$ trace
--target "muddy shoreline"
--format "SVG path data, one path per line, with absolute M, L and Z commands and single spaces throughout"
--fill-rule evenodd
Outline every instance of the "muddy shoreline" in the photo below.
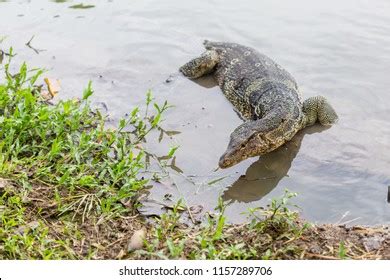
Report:
M 179 222 L 177 216 L 170 211 L 161 217 L 150 218 L 146 219 L 135 210 L 126 215 L 108 219 L 93 216 L 83 222 L 79 215 L 70 221 L 55 217 L 58 213 L 55 206 L 55 195 L 51 186 L 35 185 L 33 190 L 25 197 L 27 218 L 24 225 L 19 227 L 14 234 L 33 233 L 38 222 L 44 224 L 48 232 L 47 240 L 63 240 L 67 242 L 72 253 L 61 257 L 65 259 L 83 259 L 90 258 L 91 249 L 94 253 L 91 259 L 195 259 L 215 259 L 307 259 L 330 260 L 347 259 L 364 260 L 390 259 L 390 226 L 354 226 L 327 224 L 308 224 L 297 215 L 290 220 L 288 228 L 278 229 L 274 224 L 270 224 L 259 232 L 251 223 L 233 224 L 224 224 L 219 239 L 213 239 L 215 227 L 206 224 L 190 225 Z M 214 256 L 206 252 L 202 243 L 207 239 L 220 255 Z M 130 244 L 135 235 L 139 235 L 137 248 L 130 249 Z M 171 247 L 180 243 L 181 248 L 180 253 L 173 255 Z M 73 236 L 69 235 L 65 229 L 70 227 L 77 229 L 77 235 Z M 1 179 L 1 192 L 11 181 Z M 161 237 L 156 233 L 161 228 L 168 229 L 159 233 Z M 233 250 L 236 245 L 240 254 Z M 297 233 L 293 228 L 300 229 Z

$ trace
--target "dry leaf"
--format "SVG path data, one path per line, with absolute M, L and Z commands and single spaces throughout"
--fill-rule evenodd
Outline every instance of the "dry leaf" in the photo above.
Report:
M 57 95 L 60 90 L 61 89 L 59 80 L 55 79 L 44 78 L 44 80 L 47 86 L 48 90 L 52 97 L 55 97 L 53 96 Z

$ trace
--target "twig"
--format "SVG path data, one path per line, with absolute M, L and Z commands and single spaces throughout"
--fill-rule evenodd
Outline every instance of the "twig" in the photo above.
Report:
M 344 226 L 357 220 L 361 219 L 361 217 L 357 217 L 353 219 L 352 219 L 342 223 L 343 224 L 338 224 Z
M 25 45 L 31 49 L 37 54 L 38 54 L 43 51 L 47 51 L 44 49 L 40 49 L 34 48 L 31 44 L 32 40 L 33 40 L 35 36 L 34 34 L 31 38 Z
M 0 57 L 2 54 L 6 56 L 12 57 L 16 56 L 16 54 L 12 54 L 3 50 L 0 49 Z
M 339 225 L 340 225 L 340 224 L 345 217 L 349 215 L 349 211 L 346 211 L 339 220 L 334 224 Z

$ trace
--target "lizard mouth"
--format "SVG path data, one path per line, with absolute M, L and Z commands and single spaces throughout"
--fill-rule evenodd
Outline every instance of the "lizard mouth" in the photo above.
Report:
M 219 161 L 219 167 L 223 169 L 227 168 L 232 166 L 234 164 L 231 161 L 227 160 L 225 160 L 222 156 L 221 159 Z
M 234 165 L 234 163 L 231 159 L 231 155 L 230 155 L 226 152 L 220 157 L 219 162 L 219 167 L 223 169 L 225 168 L 232 167 L 230 166 Z
M 243 156 L 237 160 L 233 160 L 231 157 L 231 154 L 230 156 L 226 153 L 220 157 L 219 163 L 219 167 L 223 169 L 231 167 L 248 158 L 248 156 Z

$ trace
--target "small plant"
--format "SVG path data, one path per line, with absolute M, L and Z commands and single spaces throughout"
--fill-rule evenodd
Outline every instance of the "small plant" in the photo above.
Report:
M 252 219 L 251 226 L 256 229 L 260 231 L 269 231 L 273 232 L 277 235 L 282 232 L 289 231 L 295 232 L 298 235 L 310 225 L 305 223 L 302 227 L 298 222 L 297 224 L 298 217 L 298 213 L 290 210 L 289 207 L 298 207 L 295 205 L 289 203 L 290 199 L 296 197 L 297 193 L 293 193 L 286 189 L 284 195 L 281 197 L 272 199 L 269 207 L 265 209 L 261 208 L 252 208 L 247 211 L 249 215 Z
M 346 251 L 347 251 L 345 247 L 345 245 L 343 241 L 341 241 L 339 245 L 338 254 L 338 255 L 340 259 L 346 259 Z
M 147 243 L 147 251 L 137 252 L 142 256 L 149 258 L 178 258 L 201 259 L 273 259 L 288 256 L 299 256 L 301 250 L 290 243 L 299 238 L 309 225 L 299 223 L 297 213 L 290 211 L 288 207 L 290 199 L 297 195 L 286 190 L 284 196 L 278 199 L 273 199 L 268 209 L 251 209 L 249 213 L 251 220 L 249 224 L 232 225 L 226 224 L 226 216 L 224 215 L 226 204 L 220 199 L 217 207 L 218 213 L 208 216 L 206 223 L 196 227 L 186 227 L 180 223 L 180 214 L 177 207 L 157 219 L 154 232 Z M 276 242 L 281 242 L 279 248 L 275 249 L 271 246 Z

